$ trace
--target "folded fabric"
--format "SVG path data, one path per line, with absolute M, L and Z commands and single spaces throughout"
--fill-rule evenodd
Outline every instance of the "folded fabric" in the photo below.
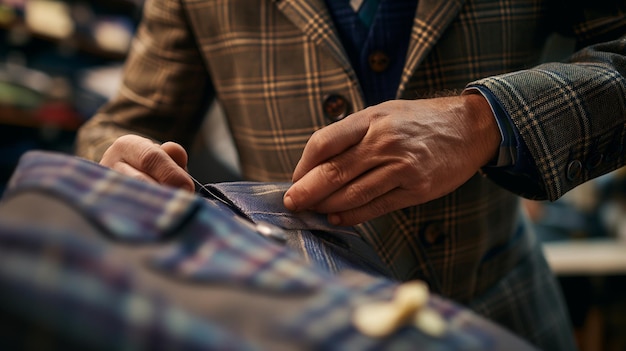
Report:
M 397 326 L 385 337 L 367 336 L 354 325 L 354 311 L 361 306 L 391 301 L 400 284 L 388 278 L 385 266 L 353 229 L 331 227 L 323 217 L 312 213 L 295 214 L 284 211 L 279 203 L 287 184 L 231 183 L 210 185 L 202 197 L 175 189 L 141 182 L 79 158 L 54 153 L 31 152 L 22 157 L 0 204 L 0 334 L 0 349 L 23 349 L 41 342 L 49 349 L 118 350 L 200 349 L 239 350 L 357 350 L 391 349 L 450 350 L 529 350 L 531 346 L 507 331 L 446 299 L 431 294 L 425 307 L 437 314 L 446 325 L 443 334 L 433 334 L 410 323 Z M 280 235 L 267 235 L 267 227 Z

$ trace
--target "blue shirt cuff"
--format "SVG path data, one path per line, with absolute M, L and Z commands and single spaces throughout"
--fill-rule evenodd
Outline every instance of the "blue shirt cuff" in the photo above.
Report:
M 485 166 L 489 167 L 499 167 L 514 166 L 519 158 L 520 136 L 510 117 L 492 92 L 485 88 L 480 86 L 471 86 L 464 91 L 464 93 L 471 93 L 478 92 L 486 99 L 496 120 L 501 136 L 501 141 L 497 156 Z
M 497 183 L 514 192 L 526 197 L 533 198 L 540 193 L 545 193 L 542 178 L 538 172 L 534 160 L 531 155 L 526 144 L 522 138 L 517 128 L 499 100 L 489 89 L 479 85 L 470 85 L 465 89 L 464 93 L 480 93 L 488 102 L 494 115 L 502 136 L 502 140 L 498 154 L 491 162 L 483 167 L 482 171 Z

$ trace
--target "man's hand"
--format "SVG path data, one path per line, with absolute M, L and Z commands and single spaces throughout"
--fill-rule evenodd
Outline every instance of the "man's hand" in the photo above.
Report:
M 184 189 L 193 192 L 195 185 L 185 170 L 187 165 L 188 157 L 183 147 L 173 142 L 167 142 L 161 145 L 157 144 L 150 140 L 136 135 L 126 135 L 117 139 L 105 152 L 99 164 L 112 168 L 119 172 L 144 181 L 161 184 Z
M 284 204 L 290 211 L 311 210 L 328 214 L 329 221 L 336 225 L 353 225 L 398 209 L 427 202 L 450 193 L 469 179 L 496 154 L 501 138 L 496 122 L 487 102 L 481 95 L 470 94 L 460 96 L 418 100 L 398 100 L 386 102 L 355 113 L 340 121 L 315 132 L 307 144 L 293 175 L 294 185 L 285 193 Z

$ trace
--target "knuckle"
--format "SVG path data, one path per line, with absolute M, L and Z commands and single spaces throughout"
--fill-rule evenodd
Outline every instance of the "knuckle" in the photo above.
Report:
M 158 170 L 163 160 L 163 156 L 160 149 L 153 147 L 147 147 L 140 151 L 139 160 L 140 164 L 139 165 L 140 169 L 145 171 L 149 173 L 152 173 Z
M 112 144 L 105 150 L 101 159 L 100 163 L 104 165 L 110 166 L 119 161 L 127 158 L 128 153 L 133 152 L 137 149 L 140 142 L 143 138 L 130 134 L 120 136 L 114 140 Z
M 428 198 L 433 189 L 432 184 L 431 182 L 426 179 L 420 179 L 414 183 L 411 188 L 413 189 L 409 192 L 414 195 L 412 196 L 416 199 L 421 199 Z
M 312 134 L 307 145 L 313 153 L 322 153 L 328 149 L 331 145 L 332 139 L 327 130 L 323 129 L 319 129 Z
M 401 157 L 397 162 L 398 170 L 399 174 L 415 174 L 419 168 L 419 161 L 414 157 L 408 156 L 406 157 Z
M 135 138 L 134 137 L 134 136 L 130 134 L 126 134 L 126 135 L 119 136 L 115 141 L 115 143 L 128 143 Z
M 100 161 L 101 164 L 107 166 L 112 167 L 117 162 L 121 159 L 124 152 L 124 148 L 125 141 L 120 136 L 105 150 Z
M 340 167 L 334 161 L 330 160 L 322 164 L 321 170 L 324 177 L 327 179 L 328 183 L 334 186 L 338 186 L 343 184 L 346 176 Z
M 136 135 L 128 134 L 120 136 L 116 139 L 112 145 L 112 147 L 115 147 L 121 150 L 126 150 L 133 147 L 139 142 L 143 139 L 143 138 Z
M 352 204 L 362 205 L 368 203 L 371 199 L 369 191 L 361 185 L 356 183 L 350 185 L 346 188 L 346 192 L 345 196 L 348 202 Z

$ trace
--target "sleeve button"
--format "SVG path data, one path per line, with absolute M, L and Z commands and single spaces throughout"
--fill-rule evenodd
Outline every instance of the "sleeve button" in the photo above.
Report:
M 567 167 L 566 175 L 568 180 L 572 181 L 576 180 L 581 177 L 582 171 L 582 163 L 578 160 L 574 160 L 569 163 Z
M 602 162 L 605 156 L 601 153 L 595 153 L 591 155 L 586 163 L 586 168 L 589 170 L 593 169 L 599 166 Z

